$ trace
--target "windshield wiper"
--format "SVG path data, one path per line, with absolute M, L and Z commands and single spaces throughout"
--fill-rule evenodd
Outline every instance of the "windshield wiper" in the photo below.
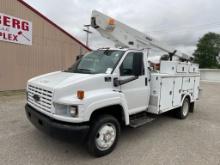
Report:
M 85 73 L 83 72 L 92 73 L 92 71 L 88 69 L 77 69 L 77 71 L 83 71 L 81 72 Z

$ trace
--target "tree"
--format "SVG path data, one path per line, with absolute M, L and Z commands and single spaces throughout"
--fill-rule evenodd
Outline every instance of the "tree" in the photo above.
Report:
M 194 61 L 200 65 L 200 68 L 216 68 L 220 67 L 220 66 L 218 63 L 217 58 L 219 54 L 220 50 L 220 34 L 210 32 L 210 33 L 205 34 L 202 38 L 199 39 L 197 46 L 197 48 L 194 53 L 195 59 Z

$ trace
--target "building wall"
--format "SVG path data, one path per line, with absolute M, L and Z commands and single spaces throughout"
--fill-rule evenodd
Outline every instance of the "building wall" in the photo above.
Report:
M 200 69 L 200 72 L 201 76 L 200 75 L 201 80 L 215 82 L 220 82 L 220 69 Z
M 9 90 L 13 90 L 24 89 L 26 85 L 26 81 L 30 78 L 34 76 L 49 72 L 58 70 L 62 70 L 69 67 L 75 60 L 76 56 L 80 54 L 80 48 L 83 53 L 89 50 L 84 46 L 54 26 L 50 23 L 17 0 L 0 0 L 0 12 L 6 14 L 30 21 L 32 22 L 32 46 L 23 45 L 0 41 L 0 91 Z

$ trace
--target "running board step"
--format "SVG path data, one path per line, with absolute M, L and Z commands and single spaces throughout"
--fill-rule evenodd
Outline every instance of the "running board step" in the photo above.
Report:
M 130 116 L 130 127 L 135 128 L 139 127 L 156 119 L 156 118 L 150 115 L 148 115 L 145 111 L 144 113 L 140 113 Z

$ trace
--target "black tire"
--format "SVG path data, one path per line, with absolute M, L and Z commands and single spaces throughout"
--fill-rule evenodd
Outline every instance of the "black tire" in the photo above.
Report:
M 189 112 L 193 113 L 194 111 L 194 107 L 195 103 L 193 101 L 190 105 L 190 111 Z
M 110 115 L 102 115 L 94 119 L 93 121 L 88 135 L 88 140 L 87 144 L 88 150 L 90 154 L 96 157 L 100 157 L 108 154 L 112 152 L 114 149 L 118 141 L 120 133 L 120 125 L 117 119 L 114 117 Z M 99 131 L 104 127 L 108 126 L 114 127 L 115 133 L 113 144 L 108 148 L 106 149 L 101 149 L 98 144 L 97 141 L 99 135 Z
M 180 119 L 185 119 L 188 115 L 190 111 L 190 102 L 188 98 L 185 98 L 183 102 L 181 107 L 177 109 L 176 110 L 176 117 Z M 186 107 L 187 109 L 188 110 L 185 109 Z

